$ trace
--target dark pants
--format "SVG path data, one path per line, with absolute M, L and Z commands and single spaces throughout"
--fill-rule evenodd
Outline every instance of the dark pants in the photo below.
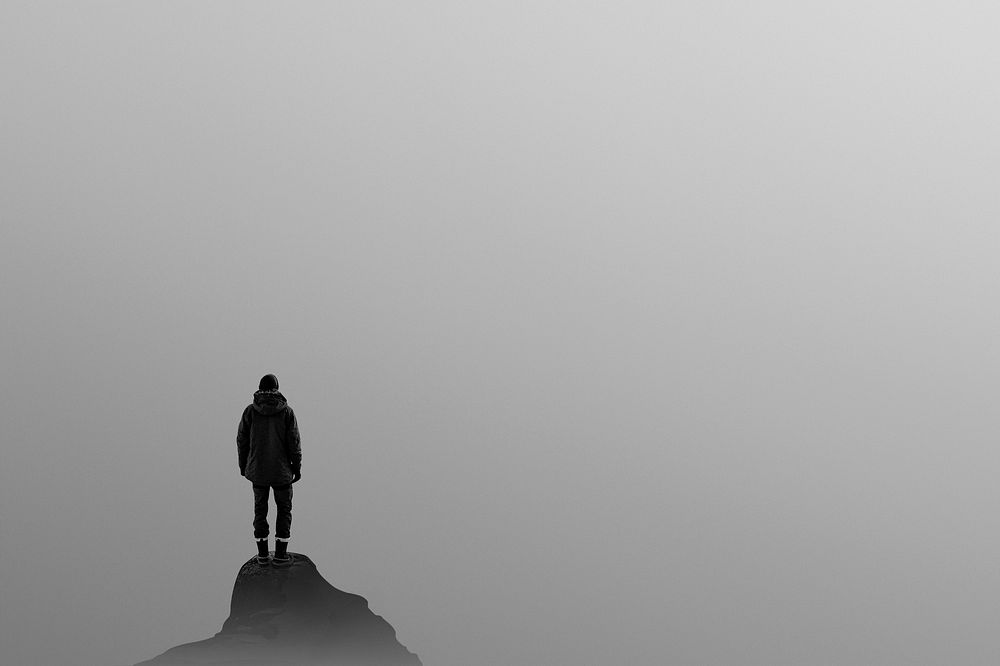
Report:
M 276 528 L 276 538 L 286 540 L 290 538 L 290 533 L 292 502 L 292 484 L 282 486 L 274 486 L 274 496 L 277 509 Z M 263 539 L 269 536 L 269 527 L 267 519 L 269 492 L 272 486 L 262 485 L 253 485 L 254 499 L 254 516 L 253 525 L 255 539 Z

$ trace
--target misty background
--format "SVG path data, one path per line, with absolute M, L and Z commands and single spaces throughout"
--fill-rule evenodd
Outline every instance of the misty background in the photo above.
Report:
M 296 486 L 291 551 L 307 553 L 333 586 L 365 596 L 427 666 L 986 664 L 1000 659 L 1000 539 L 997 513 L 1000 239 L 997 9 L 986 2 L 714 2 L 663 3 L 264 2 L 4 2 L 0 14 L 0 330 L 2 334 L 0 519 L 0 662 L 15 665 L 114 666 L 138 661 L 220 630 L 238 567 L 253 554 L 251 488 L 237 470 L 235 427 L 262 374 L 275 372 L 302 428 L 303 480 Z

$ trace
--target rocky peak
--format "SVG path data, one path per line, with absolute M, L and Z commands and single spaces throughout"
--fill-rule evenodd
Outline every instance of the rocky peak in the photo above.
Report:
M 420 666 L 420 659 L 397 641 L 395 631 L 387 621 L 370 610 L 366 598 L 334 588 L 321 576 L 311 558 L 293 552 L 292 565 L 285 567 L 261 566 L 254 557 L 241 566 L 234 585 L 229 616 L 218 633 L 212 638 L 175 647 L 152 659 L 135 666 L 157 666 L 211 664 L 298 666 L 349 664 L 353 666 Z

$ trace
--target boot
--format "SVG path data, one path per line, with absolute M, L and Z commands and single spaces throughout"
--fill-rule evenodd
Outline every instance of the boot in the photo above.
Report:
M 279 539 L 277 539 L 275 543 L 275 551 L 271 562 L 276 566 L 285 566 L 291 564 L 291 558 L 287 553 L 287 541 Z
M 257 560 L 258 564 L 265 565 L 270 563 L 270 556 L 268 548 L 268 542 L 266 538 L 256 540 L 258 551 Z

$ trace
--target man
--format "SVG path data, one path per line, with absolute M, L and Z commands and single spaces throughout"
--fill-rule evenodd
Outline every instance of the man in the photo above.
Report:
M 253 402 L 244 409 L 238 428 L 237 441 L 240 474 L 253 483 L 254 505 L 253 530 L 258 549 L 257 561 L 261 564 L 272 562 L 278 567 L 292 563 L 286 549 L 290 536 L 292 493 L 292 484 L 301 479 L 301 452 L 299 430 L 294 412 L 278 389 L 278 382 L 275 375 L 269 374 L 260 379 L 259 390 L 254 393 Z M 273 558 L 269 557 L 268 541 L 269 529 L 267 518 L 269 492 L 273 488 L 277 510 L 275 550 Z

